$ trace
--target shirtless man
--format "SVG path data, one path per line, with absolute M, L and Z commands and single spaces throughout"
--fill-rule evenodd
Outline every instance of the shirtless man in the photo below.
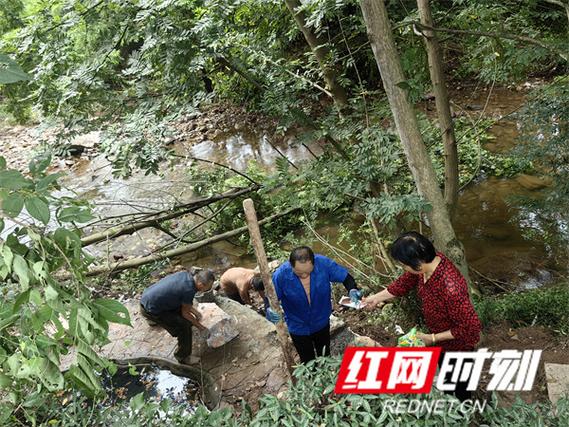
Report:
M 257 291 L 261 290 L 263 286 L 262 280 L 259 275 L 254 270 L 240 267 L 236 267 L 226 270 L 220 278 L 220 285 L 227 297 L 236 301 L 242 304 L 246 304 L 251 305 L 251 300 L 249 292 L 252 287 Z

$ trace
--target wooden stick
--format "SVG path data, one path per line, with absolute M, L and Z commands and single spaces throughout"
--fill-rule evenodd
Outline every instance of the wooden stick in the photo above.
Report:
M 282 349 L 289 375 L 291 380 L 294 380 L 293 373 L 294 360 L 291 349 L 288 342 L 288 335 L 285 329 L 283 313 L 278 300 L 271 277 L 267 259 L 261 236 L 259 224 L 253 202 L 250 198 L 243 201 L 243 206 L 252 243 L 255 252 L 266 294 L 269 300 L 271 309 L 278 313 L 281 320 L 276 324 L 277 336 Z

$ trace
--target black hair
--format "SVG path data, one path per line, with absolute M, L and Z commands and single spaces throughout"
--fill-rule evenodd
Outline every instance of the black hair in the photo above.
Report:
M 258 292 L 260 291 L 264 291 L 265 289 L 263 281 L 261 277 L 256 275 L 252 278 L 251 283 L 254 290 Z
M 309 261 L 314 265 L 314 254 L 311 248 L 307 246 L 303 246 L 292 249 L 289 259 L 290 264 L 294 268 L 297 261 L 303 263 Z
M 206 269 L 195 272 L 194 276 L 194 280 L 203 284 L 207 286 L 208 288 L 212 286 L 215 279 L 215 275 L 211 269 Z
M 432 243 L 429 239 L 417 232 L 407 232 L 400 235 L 390 248 L 390 255 L 396 260 L 412 268 L 418 272 L 422 263 L 429 263 L 433 261 L 436 255 L 436 251 Z

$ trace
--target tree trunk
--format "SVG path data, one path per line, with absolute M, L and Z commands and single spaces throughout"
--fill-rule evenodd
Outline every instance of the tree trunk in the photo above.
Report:
M 326 46 L 325 41 L 321 39 L 306 26 L 305 13 L 299 10 L 301 3 L 297 0 L 285 0 L 286 5 L 293 16 L 299 28 L 303 34 L 306 40 L 317 59 L 322 70 L 324 79 L 328 89 L 332 94 L 333 99 L 338 108 L 342 109 L 347 106 L 348 98 L 347 94 L 343 87 L 338 83 L 335 71 L 328 65 L 328 58 L 329 50 Z
M 471 285 L 471 289 L 476 292 L 469 279 L 468 269 L 462 245 L 457 239 L 441 192 L 439 188 L 433 166 L 420 133 L 417 118 L 406 92 L 401 86 L 405 80 L 400 61 L 391 30 L 386 8 L 383 0 L 361 0 L 361 6 L 373 52 L 378 66 L 405 154 L 419 194 L 431 204 L 432 209 L 427 213 L 435 242 L 436 247 L 452 259 L 466 279 Z
M 280 320 L 276 325 L 277 334 L 290 378 L 292 379 L 294 360 L 292 350 L 288 340 L 288 336 L 284 322 L 284 316 L 277 297 L 271 277 L 267 259 L 262 240 L 253 201 L 250 199 L 243 200 L 243 206 L 252 243 L 258 263 L 266 294 L 269 300 L 271 309 L 277 312 L 280 316 Z
M 444 198 L 450 213 L 454 212 L 458 198 L 459 183 L 458 160 L 457 146 L 447 90 L 444 77 L 441 49 L 437 37 L 433 31 L 429 30 L 422 30 L 424 36 L 427 49 L 430 75 L 434 92 L 440 130 L 441 130 L 444 148 L 445 164 L 445 175 Z M 417 0 L 421 23 L 429 27 L 434 27 L 429 2 L 428 0 Z

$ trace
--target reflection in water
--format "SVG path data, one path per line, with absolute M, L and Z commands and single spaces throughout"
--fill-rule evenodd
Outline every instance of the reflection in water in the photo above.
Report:
M 313 157 L 307 148 L 298 143 L 291 137 L 278 142 L 271 142 L 270 137 L 266 134 L 257 135 L 251 132 L 241 132 L 236 134 L 224 135 L 214 141 L 206 140 L 188 148 L 189 154 L 194 157 L 222 163 L 240 171 L 246 171 L 250 162 L 254 161 L 266 169 L 273 169 L 276 159 L 284 155 L 290 162 L 297 163 L 309 160 Z M 323 150 L 316 142 L 309 145 L 310 151 L 318 155 L 322 154 Z
M 465 247 L 467 259 L 471 266 L 482 273 L 498 280 L 526 280 L 526 278 L 535 278 L 542 283 L 543 275 L 537 274 L 537 269 L 541 267 L 554 268 L 554 255 L 545 243 L 537 239 L 530 240 L 526 238 L 528 229 L 536 227 L 537 216 L 526 211 L 526 218 L 533 217 L 534 221 L 519 221 L 518 216 L 522 209 L 508 203 L 512 195 L 533 197 L 537 194 L 525 189 L 514 179 L 503 179 L 491 178 L 469 188 L 461 194 L 457 211 L 454 221 L 455 231 Z
M 103 404 L 105 406 L 111 406 L 115 405 L 121 401 L 127 401 L 138 394 L 143 392 L 147 401 L 149 400 L 158 402 L 166 397 L 180 404 L 185 404 L 188 411 L 192 412 L 200 402 L 200 391 L 199 384 L 195 381 L 189 378 L 175 375 L 167 370 L 161 369 L 155 366 L 143 367 L 138 375 L 131 375 L 128 369 L 120 367 L 114 376 L 107 375 L 103 381 L 103 385 L 107 393 L 107 397 Z

